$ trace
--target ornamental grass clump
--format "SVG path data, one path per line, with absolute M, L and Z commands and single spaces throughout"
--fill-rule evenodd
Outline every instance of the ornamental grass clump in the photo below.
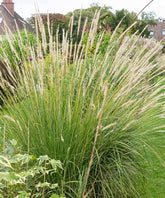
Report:
M 159 42 L 151 49 L 148 48 L 150 40 L 144 46 L 139 46 L 138 41 L 141 36 L 134 35 L 127 37 L 125 33 L 122 34 L 115 39 L 116 29 L 109 39 L 106 52 L 102 54 L 99 49 L 104 33 L 98 39 L 97 28 L 99 13 L 97 13 L 94 18 L 90 29 L 88 39 L 84 46 L 82 42 L 86 26 L 85 22 L 80 42 L 73 45 L 72 38 L 72 30 L 73 21 L 72 17 L 69 28 L 69 33 L 64 31 L 62 43 L 58 42 L 58 30 L 56 38 L 52 38 L 50 25 L 48 20 L 49 40 L 46 39 L 44 27 L 40 17 L 36 15 L 36 26 L 37 46 L 34 50 L 33 46 L 29 47 L 29 57 L 33 58 L 29 61 L 25 56 L 20 67 L 17 62 L 16 66 L 17 78 L 14 78 L 15 85 L 8 92 L 8 85 L 5 80 L 1 77 L 1 87 L 5 90 L 6 96 L 0 95 L 5 104 L 1 112 L 1 121 L 5 126 L 6 134 L 10 139 L 14 137 L 22 145 L 25 150 L 29 147 L 30 153 L 37 156 L 44 155 L 62 161 L 63 171 L 56 176 L 50 175 L 49 179 L 54 183 L 58 183 L 61 188 L 59 193 L 63 194 L 67 197 L 92 197 L 103 198 L 112 197 L 116 198 L 121 197 L 139 197 L 139 182 L 143 173 L 143 146 L 146 145 L 150 137 L 149 133 L 156 133 L 158 129 L 158 119 L 164 119 L 164 94 L 162 91 L 164 87 L 164 79 L 155 83 L 154 79 L 161 74 L 163 65 L 158 63 L 154 57 L 159 55 L 160 47 Z M 91 49 L 95 41 L 95 36 L 97 36 L 97 43 L 93 55 L 88 56 L 88 49 Z M 11 49 L 13 45 L 12 40 L 9 41 Z M 18 52 L 13 49 L 13 54 Z M 10 71 L 10 65 L 6 68 Z M 29 136 L 29 146 L 27 140 Z M 36 56 L 41 58 L 37 60 Z

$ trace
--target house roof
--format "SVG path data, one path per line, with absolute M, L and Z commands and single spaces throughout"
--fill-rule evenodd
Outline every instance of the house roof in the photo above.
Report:
M 12 32 L 13 32 L 17 31 L 18 28 L 20 30 L 26 28 L 28 30 L 32 32 L 34 32 L 34 30 L 31 26 L 31 25 L 26 22 L 21 16 L 14 11 L 13 13 L 10 12 L 5 5 L 1 4 L 0 7 L 0 35 L 5 34 L 5 29 L 6 25 L 10 30 Z

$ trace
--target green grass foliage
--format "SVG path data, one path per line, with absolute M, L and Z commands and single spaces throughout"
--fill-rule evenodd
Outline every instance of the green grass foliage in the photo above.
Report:
M 36 20 L 39 24 L 39 28 L 35 33 L 41 36 L 41 40 L 37 39 L 37 47 L 28 46 L 29 56 L 33 58 L 28 62 L 24 56 L 22 66 L 15 65 L 17 73 L 14 77 L 14 81 L 9 93 L 7 83 L 1 78 L 1 86 L 7 92 L 6 97 L 1 96 L 5 104 L 1 113 L 1 121 L 5 128 L 6 137 L 17 139 L 24 149 L 30 148 L 30 153 L 38 156 L 43 155 L 47 155 L 62 162 L 63 171 L 55 177 L 50 175 L 50 181 L 57 183 L 61 186 L 61 193 L 68 197 L 95 197 L 99 198 L 140 197 L 139 188 L 144 188 L 138 183 L 142 183 L 142 174 L 145 178 L 144 155 L 144 146 L 149 149 L 149 145 L 150 134 L 156 134 L 161 128 L 160 124 L 158 120 L 164 119 L 164 108 L 163 97 L 164 79 L 153 83 L 153 79 L 161 73 L 163 65 L 157 63 L 155 59 L 151 60 L 160 52 L 160 46 L 157 42 L 152 49 L 148 47 L 150 40 L 140 47 L 138 43 L 141 37 L 135 35 L 122 37 L 126 34 L 122 34 L 115 39 L 116 31 L 110 37 L 104 54 L 101 54 L 99 48 L 102 42 L 103 36 L 97 37 L 97 43 L 93 55 L 88 56 L 89 49 L 91 49 L 94 43 L 97 30 L 98 15 L 96 15 L 92 23 L 85 46 L 82 42 L 85 30 L 85 24 L 80 42 L 72 48 L 72 37 L 67 37 L 68 34 L 64 32 L 62 44 L 58 43 L 58 34 L 54 39 L 51 35 L 51 29 L 49 33 L 49 41 L 46 40 L 44 30 L 41 19 L 38 16 Z M 11 50 L 14 42 L 9 38 Z M 17 50 L 14 48 L 12 52 L 17 55 Z M 26 46 L 20 44 L 20 50 Z M 29 134 L 30 144 L 28 145 L 28 135 Z

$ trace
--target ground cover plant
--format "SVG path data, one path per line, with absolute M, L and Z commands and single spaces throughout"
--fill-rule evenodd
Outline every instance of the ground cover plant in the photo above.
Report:
M 51 36 L 51 27 L 49 33 L 49 41 L 46 37 L 41 18 L 36 15 L 36 23 L 38 23 L 37 36 L 37 47 L 34 49 L 32 45 L 28 46 L 30 59 L 27 60 L 26 53 L 20 66 L 15 58 L 17 74 L 17 79 L 13 73 L 14 82 L 14 86 L 10 86 L 9 92 L 9 86 L 3 76 L 1 79 L 1 86 L 5 92 L 5 98 L 1 92 L 1 98 L 4 104 L 1 114 L 1 125 L 4 126 L 6 136 L 10 139 L 15 138 L 25 151 L 28 147 L 30 153 L 36 156 L 47 155 L 62 162 L 63 170 L 56 177 L 49 175 L 47 179 L 54 183 L 58 183 L 60 187 L 59 192 L 67 197 L 112 197 L 116 198 L 121 197 L 140 197 L 140 191 L 145 190 L 142 185 L 143 179 L 143 174 L 146 180 L 144 162 L 145 158 L 144 151 L 144 145 L 147 152 L 150 152 L 150 134 L 154 134 L 156 140 L 156 134 L 163 129 L 164 109 L 164 78 L 158 79 L 157 77 L 163 73 L 163 65 L 154 58 L 159 55 L 161 48 L 158 42 L 151 49 L 149 46 L 151 41 L 147 40 L 143 45 L 139 45 L 140 35 L 125 36 L 127 32 L 121 33 L 115 40 L 117 28 L 106 43 L 106 50 L 99 50 L 104 37 L 104 31 L 98 37 L 97 30 L 97 26 L 99 18 L 99 13 L 97 13 L 94 18 L 87 37 L 85 44 L 83 44 L 86 27 L 85 23 L 81 35 L 81 41 L 73 47 L 72 38 L 72 18 L 70 24 L 70 33 L 63 32 L 63 39 L 61 44 L 58 39 L 58 32 L 55 38 Z M 1 58 L 6 57 L 5 53 L 2 50 Z M 13 49 L 13 43 L 10 39 L 10 48 Z M 94 45 L 94 49 L 93 54 L 89 53 Z M 17 51 L 13 50 L 17 58 Z M 10 72 L 10 63 L 7 68 Z
M 20 148 L 17 147 L 17 141 L 13 139 L 8 143 L 3 144 L 3 153 L 0 154 L 0 197 L 12 198 L 17 197 L 17 198 L 34 197 L 46 197 L 49 193 L 49 197 L 63 198 L 65 196 L 56 194 L 54 193 L 58 191 L 58 184 L 50 183 L 46 181 L 46 175 L 51 174 L 55 174 L 57 171 L 57 169 L 62 169 L 61 162 L 53 159 L 50 159 L 47 155 L 37 158 L 34 156 L 27 154 L 20 154 Z

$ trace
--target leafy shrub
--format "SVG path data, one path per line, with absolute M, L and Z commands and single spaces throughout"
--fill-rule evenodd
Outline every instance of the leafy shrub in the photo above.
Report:
M 49 41 L 50 28 L 51 30 L 52 36 L 56 36 L 56 32 L 58 31 L 58 37 L 61 42 L 62 40 L 63 34 L 63 30 L 66 30 L 68 28 L 69 22 L 70 17 L 69 19 L 69 17 L 58 13 L 59 14 L 49 14 L 49 18 L 47 14 L 41 14 L 40 17 L 41 21 L 42 19 L 42 23 L 44 26 L 45 31 L 46 35 L 46 37 Z M 35 18 L 37 17 L 33 16 L 29 19 L 29 22 L 35 26 Z
M 105 32 L 102 30 L 98 30 L 95 37 L 94 42 L 92 46 L 89 45 L 88 50 L 88 55 L 89 57 L 95 54 L 98 43 L 100 42 L 100 45 L 98 50 L 97 53 L 103 56 L 103 58 L 107 51 L 107 48 L 112 49 L 111 56 L 112 60 L 117 51 L 119 46 L 120 40 L 118 40 L 122 32 L 122 29 L 118 29 L 118 30 L 114 36 L 113 40 L 112 38 L 111 40 L 112 34 L 111 30 L 106 30 Z M 85 45 L 87 45 L 87 42 L 89 38 L 89 31 L 86 31 L 85 35 L 84 35 L 82 44 Z
M 35 34 L 24 30 L 25 31 L 18 32 L 14 34 L 10 34 L 6 33 L 6 35 L 0 42 L 1 47 L 0 52 L 0 72 L 4 79 L 4 82 L 2 87 L 0 84 L 0 105 L 4 104 L 1 98 L 1 95 L 5 96 L 5 100 L 7 100 L 7 93 L 9 90 L 11 94 L 12 93 L 14 88 L 16 87 L 22 74 L 23 61 L 27 61 L 27 66 L 31 61 L 32 57 L 30 57 L 31 51 L 33 47 L 33 52 L 34 56 L 33 58 L 36 58 L 35 53 L 36 55 L 37 45 L 37 39 Z M 17 79 L 17 82 L 14 80 Z
M 48 183 L 46 180 L 46 175 L 56 173 L 57 169 L 62 169 L 61 162 L 53 159 L 50 159 L 47 155 L 37 158 L 31 155 L 27 154 L 20 154 L 20 149 L 16 148 L 17 142 L 13 138 L 7 146 L 3 154 L 0 155 L 0 197 L 11 197 L 9 198 L 16 197 L 20 198 L 23 197 L 42 197 L 40 196 L 47 197 L 55 197 L 60 198 L 64 197 L 59 195 L 51 193 L 58 189 L 58 184 Z
M 10 65 L 11 69 L 17 69 L 18 65 L 19 62 L 25 60 L 30 56 L 32 48 L 36 51 L 37 43 L 37 39 L 35 34 L 31 32 L 26 32 L 28 31 L 24 30 L 23 31 L 15 33 L 16 34 L 11 34 L 5 33 L 8 34 L 4 37 L 3 38 L 0 44 L 1 44 L 0 55 L 0 60 L 5 62 L 8 65 Z M 13 42 L 10 42 L 11 41 Z

